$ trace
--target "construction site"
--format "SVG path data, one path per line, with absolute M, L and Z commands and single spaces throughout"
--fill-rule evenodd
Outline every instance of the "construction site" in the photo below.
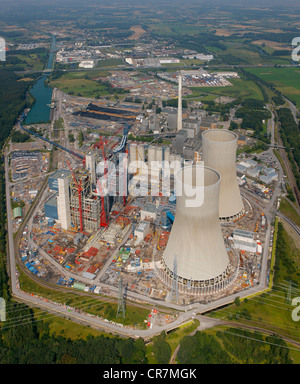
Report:
M 210 129 L 202 133 L 201 156 L 187 162 L 180 154 L 172 153 L 171 147 L 136 142 L 128 139 L 130 121 L 126 122 L 108 138 L 102 136 L 84 156 L 73 151 L 66 151 L 63 167 L 49 176 L 47 187 L 33 216 L 29 220 L 20 243 L 21 260 L 30 272 L 52 284 L 92 293 L 116 296 L 120 295 L 120 281 L 127 290 L 147 302 L 147 298 L 184 305 L 196 302 L 207 303 L 257 285 L 260 280 L 266 229 L 271 223 L 267 222 L 262 210 L 267 200 L 261 202 L 261 210 L 251 197 L 243 192 L 236 171 L 237 135 L 225 129 Z M 202 187 L 203 199 L 197 206 L 190 206 L 190 191 Z M 203 170 L 203 179 L 196 177 L 197 170 Z M 178 185 L 188 186 L 179 194 Z
M 142 196 L 102 195 L 101 187 L 106 185 L 98 180 L 104 181 L 108 174 L 103 175 L 96 159 L 87 157 L 84 166 L 79 166 L 75 171 L 70 168 L 56 173 L 50 178 L 46 198 L 36 216 L 34 216 L 30 230 L 24 232 L 20 246 L 22 260 L 30 271 L 52 283 L 96 293 L 116 293 L 120 277 L 128 290 L 152 298 L 186 304 L 196 301 L 207 302 L 255 285 L 259 281 L 261 260 L 266 225 L 263 214 L 243 197 L 243 215 L 230 222 L 220 222 L 224 248 L 230 264 L 229 275 L 233 276 L 231 284 L 220 290 L 213 288 L 202 293 L 194 287 L 205 283 L 178 277 L 175 273 L 164 275 L 164 256 L 174 224 L 177 208 L 177 198 L 174 192 L 174 173 L 171 177 L 169 195 L 163 189 L 163 180 L 161 172 L 155 173 L 155 179 L 147 178 L 148 191 Z M 136 152 L 142 148 L 135 143 L 130 143 L 131 153 L 128 159 L 136 157 Z M 147 161 L 151 151 L 144 149 L 137 157 L 143 156 Z M 145 176 L 134 172 L 131 176 L 144 180 Z M 117 183 L 119 191 L 122 178 L 117 178 Z M 152 197 L 151 190 L 157 190 L 158 194 Z M 194 260 L 191 267 L 196 268 L 198 261 Z M 57 177 L 57 189 L 53 181 Z M 103 153 L 99 150 L 99 160 Z M 243 231 L 237 236 L 237 230 Z M 178 295 L 182 291 L 186 295 Z

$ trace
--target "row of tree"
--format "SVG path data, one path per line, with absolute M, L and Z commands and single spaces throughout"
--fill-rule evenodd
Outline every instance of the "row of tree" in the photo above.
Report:
M 278 118 L 280 123 L 280 134 L 283 144 L 286 148 L 290 161 L 293 173 L 295 177 L 297 184 L 299 190 L 300 188 L 300 175 L 299 171 L 300 165 L 300 128 L 298 124 L 297 124 L 291 111 L 289 108 L 279 108 L 277 111 Z

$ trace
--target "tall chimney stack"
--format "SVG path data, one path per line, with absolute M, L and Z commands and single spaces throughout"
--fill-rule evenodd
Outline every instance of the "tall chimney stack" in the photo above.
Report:
M 182 131 L 182 75 L 180 71 L 178 79 L 178 105 L 177 122 L 177 131 L 178 133 L 181 129 Z

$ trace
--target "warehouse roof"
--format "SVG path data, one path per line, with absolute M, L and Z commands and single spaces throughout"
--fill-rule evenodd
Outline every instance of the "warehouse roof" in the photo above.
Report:
M 14 219 L 19 218 L 23 217 L 22 216 L 22 211 L 21 207 L 17 207 L 13 209 L 13 213 Z

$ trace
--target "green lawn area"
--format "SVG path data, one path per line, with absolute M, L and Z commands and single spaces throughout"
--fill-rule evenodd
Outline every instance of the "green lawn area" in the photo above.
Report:
M 176 21 L 172 22 L 168 21 L 163 21 L 165 22 L 160 22 L 151 24 L 148 26 L 150 30 L 162 36 L 190 35 L 193 36 L 201 32 L 203 32 L 209 30 L 209 28 L 203 25 L 197 24 L 189 24 L 186 22 Z
M 285 215 L 291 219 L 294 223 L 300 227 L 300 217 L 296 210 L 294 208 L 289 202 L 286 198 L 282 198 L 280 204 L 280 211 Z
M 228 64 L 243 64 L 262 65 L 288 64 L 289 60 L 282 58 L 278 58 L 260 53 L 260 52 L 256 51 L 255 46 L 252 46 L 247 43 L 243 43 L 239 41 L 238 42 L 230 41 L 225 43 L 228 49 L 218 52 L 219 57 L 224 59 Z
M 104 96 L 109 94 L 106 89 L 106 87 L 102 85 L 98 82 L 93 80 L 85 79 L 84 78 L 72 79 L 65 77 L 61 78 L 51 82 L 50 85 L 59 89 L 68 94 L 72 94 L 84 97 L 92 97 Z
M 96 66 L 96 68 L 114 67 L 117 66 L 122 65 L 124 64 L 122 60 L 123 59 L 117 59 L 112 58 L 114 59 L 99 60 Z
M 300 254 L 292 239 L 284 229 L 279 221 L 275 255 L 274 280 L 272 289 L 259 295 L 249 297 L 238 304 L 233 304 L 211 313 L 211 316 L 236 321 L 250 325 L 274 331 L 281 335 L 290 337 L 294 340 L 300 342 L 300 323 L 292 320 L 292 311 L 295 307 L 287 300 L 289 283 L 291 281 L 298 285 L 292 291 L 291 298 L 299 295 L 298 290 L 300 259 Z
M 270 67 L 266 67 L 262 68 L 260 67 L 258 68 L 247 68 L 247 70 L 257 76 L 273 85 L 277 89 L 284 95 L 293 101 L 295 101 L 298 108 L 300 108 L 300 67 L 280 67 L 276 68 Z
M 194 98 L 202 95 L 206 93 L 216 95 L 213 97 L 222 96 L 230 96 L 228 97 L 247 99 L 249 98 L 263 101 L 263 96 L 260 89 L 254 82 L 250 80 L 238 79 L 230 79 L 232 86 L 218 87 L 196 87 L 190 88 L 193 90 L 193 94 L 190 95 L 189 98 Z
M 55 79 L 50 79 L 50 86 L 54 88 L 55 87 L 70 95 L 74 95 L 84 97 L 90 97 L 99 98 L 105 96 L 116 94 L 123 94 L 124 91 L 119 89 L 110 87 L 109 82 L 102 83 L 100 79 L 109 75 L 109 72 L 105 70 L 96 70 L 94 71 L 81 71 L 67 72 L 62 74 L 59 78 Z
M 81 325 L 64 318 L 52 315 L 46 312 L 42 312 L 38 310 L 34 309 L 34 314 L 37 322 L 39 323 L 41 322 L 49 325 L 49 331 L 50 335 L 62 336 L 68 339 L 69 338 L 73 340 L 78 339 L 86 339 L 90 335 L 96 337 L 102 335 L 107 337 L 111 337 L 113 336 L 109 333 L 102 332 L 91 327 L 85 325 Z
M 176 348 L 180 342 L 181 339 L 185 336 L 189 335 L 194 331 L 200 326 L 200 324 L 199 320 L 195 319 L 189 322 L 182 325 L 177 328 L 173 331 L 169 332 L 166 337 L 166 340 L 171 347 L 173 353 Z
M 37 54 L 32 54 L 32 53 L 28 55 L 15 55 L 21 60 L 26 61 L 27 65 L 25 65 L 26 67 L 26 69 L 35 70 L 43 70 L 45 66 L 45 62 L 44 64 L 40 59 Z

